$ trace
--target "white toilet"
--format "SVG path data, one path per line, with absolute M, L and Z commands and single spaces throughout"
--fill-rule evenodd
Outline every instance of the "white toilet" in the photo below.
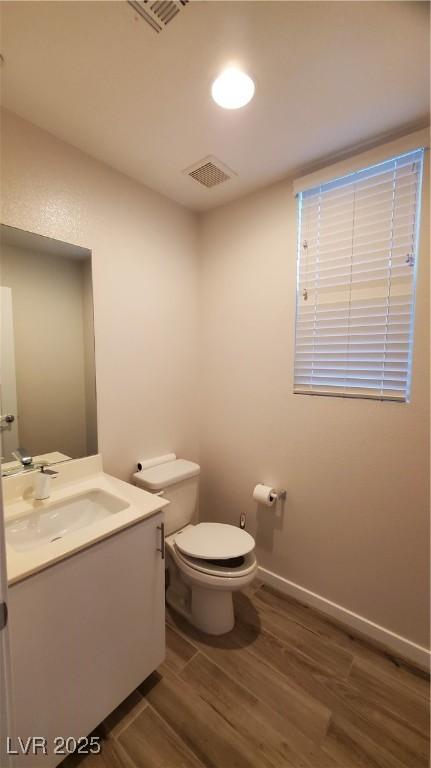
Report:
M 166 552 L 169 581 L 166 597 L 168 604 L 203 632 L 214 635 L 220 635 L 228 632 L 234 627 L 233 591 L 246 587 L 256 575 L 257 563 L 254 551 L 255 543 L 251 535 L 238 527 L 219 523 L 206 523 L 192 524 L 196 514 L 200 468 L 196 463 L 180 459 L 176 459 L 141 470 L 133 475 L 133 482 L 147 491 L 160 494 L 171 502 L 165 511 Z

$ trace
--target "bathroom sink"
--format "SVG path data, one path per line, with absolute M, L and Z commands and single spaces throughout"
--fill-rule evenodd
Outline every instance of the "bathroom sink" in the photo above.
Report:
M 58 540 L 73 532 L 91 525 L 96 522 L 129 508 L 129 503 L 103 490 L 98 489 L 86 492 L 52 504 L 40 510 L 36 509 L 16 519 L 6 523 L 6 542 L 17 551 L 26 551 Z

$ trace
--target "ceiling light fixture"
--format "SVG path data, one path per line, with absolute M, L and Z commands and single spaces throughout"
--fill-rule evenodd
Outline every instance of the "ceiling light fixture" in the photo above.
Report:
M 225 109 L 238 109 L 250 102 L 254 95 L 255 87 L 253 80 L 245 73 L 235 67 L 229 67 L 220 74 L 212 84 L 211 92 L 214 100 L 218 105 Z

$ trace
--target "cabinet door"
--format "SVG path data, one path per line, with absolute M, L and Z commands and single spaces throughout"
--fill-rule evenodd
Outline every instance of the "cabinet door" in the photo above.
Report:
M 161 551 L 161 526 L 164 513 L 159 513 L 98 543 L 11 587 L 9 600 L 14 703 L 15 707 L 16 737 L 43 736 L 48 740 L 48 756 L 16 757 L 19 768 L 29 765 L 55 766 L 65 755 L 53 755 L 52 748 L 54 736 L 85 736 L 100 722 L 163 661 L 165 652 L 164 603 L 164 564 Z

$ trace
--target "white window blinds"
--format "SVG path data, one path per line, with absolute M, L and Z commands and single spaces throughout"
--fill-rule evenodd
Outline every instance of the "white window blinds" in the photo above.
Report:
M 408 399 L 414 308 L 414 293 L 417 237 L 420 202 L 423 150 L 418 150 L 299 193 L 298 268 L 294 392 L 404 400 Z

